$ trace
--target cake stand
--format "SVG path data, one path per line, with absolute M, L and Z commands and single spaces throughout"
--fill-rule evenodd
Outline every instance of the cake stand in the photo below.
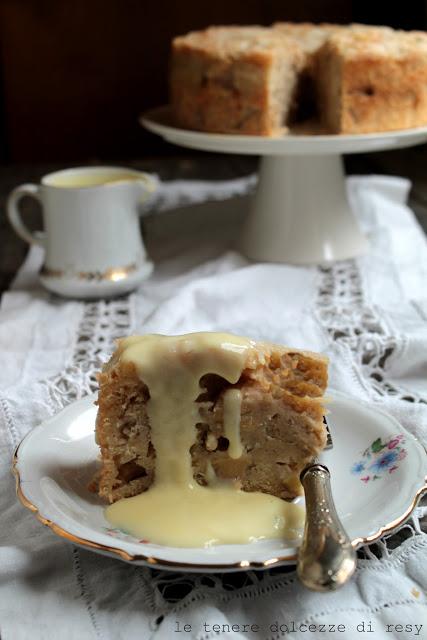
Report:
M 194 149 L 224 153 L 253 154 L 261 156 L 258 184 L 237 247 L 248 257 L 258 261 L 279 262 L 295 264 L 320 264 L 361 255 L 367 247 L 367 241 L 359 229 L 348 202 L 342 156 L 346 153 L 362 153 L 409 147 L 427 141 L 427 127 L 390 132 L 352 135 L 323 135 L 312 130 L 309 135 L 297 132 L 274 138 L 257 136 L 206 133 L 178 128 L 173 123 L 170 107 L 161 107 L 145 113 L 140 120 L 144 127 L 174 144 Z

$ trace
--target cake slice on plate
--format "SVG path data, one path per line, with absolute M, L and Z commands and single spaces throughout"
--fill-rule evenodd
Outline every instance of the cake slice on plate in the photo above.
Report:
M 237 487 L 249 492 L 262 492 L 290 500 L 302 492 L 299 476 L 304 466 L 324 448 L 326 442 L 323 396 L 327 383 L 327 360 L 324 356 L 264 342 L 257 342 L 229 334 L 213 333 L 197 333 L 180 336 L 135 336 L 119 340 L 116 351 L 99 376 L 99 408 L 96 426 L 96 438 L 101 450 L 102 465 L 98 481 L 99 495 L 110 503 L 145 491 L 157 480 L 180 483 L 191 481 L 203 486 L 214 486 L 222 482 L 233 482 Z

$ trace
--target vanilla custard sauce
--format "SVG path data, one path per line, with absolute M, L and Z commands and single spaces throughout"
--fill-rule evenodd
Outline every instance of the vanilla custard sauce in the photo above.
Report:
M 251 340 L 229 334 L 208 332 L 174 336 L 148 335 L 140 337 L 133 336 L 120 341 L 118 355 L 123 362 L 132 362 L 149 389 L 150 397 L 146 405 L 151 428 L 151 439 L 156 452 L 155 482 L 147 491 L 139 495 L 117 501 L 105 509 L 106 517 L 111 524 L 137 537 L 155 543 L 180 547 L 197 547 L 215 544 L 244 543 L 265 538 L 295 538 L 303 525 L 304 511 L 300 506 L 260 492 L 245 492 L 237 489 L 232 482 L 216 479 L 212 465 L 208 471 L 209 486 L 203 488 L 194 480 L 190 450 L 196 439 L 196 425 L 200 420 L 197 399 L 201 392 L 200 379 L 208 373 L 215 374 L 234 384 L 238 382 L 249 352 L 255 346 Z M 236 459 L 242 455 L 243 449 L 240 437 L 240 419 L 241 393 L 238 388 L 226 390 L 224 397 L 224 434 L 229 440 L 229 456 Z
M 82 172 L 64 172 L 50 179 L 49 185 L 54 187 L 65 188 L 83 188 L 99 186 L 110 184 L 116 184 L 125 183 L 133 181 L 141 181 L 143 178 L 136 173 L 106 170 L 92 171 Z

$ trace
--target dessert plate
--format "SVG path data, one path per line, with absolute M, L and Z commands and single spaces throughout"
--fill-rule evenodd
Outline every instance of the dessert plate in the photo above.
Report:
M 172 570 L 207 571 L 233 571 L 245 569 L 262 569 L 283 564 L 293 564 L 296 560 L 298 541 L 268 540 L 242 545 L 224 545 L 207 548 L 174 548 L 136 539 L 117 529 L 112 529 L 104 517 L 104 504 L 87 487 L 97 468 L 98 448 L 94 439 L 96 410 L 93 394 L 69 406 L 57 415 L 32 430 L 23 440 L 16 450 L 13 467 L 16 478 L 18 496 L 22 503 L 56 534 L 73 543 L 91 550 L 137 564 Z M 328 422 L 332 433 L 334 448 L 323 453 L 321 459 L 331 470 L 333 494 L 339 515 L 355 547 L 371 542 L 402 523 L 411 514 L 421 494 L 427 490 L 427 455 L 422 445 L 393 418 L 375 408 L 332 390 Z

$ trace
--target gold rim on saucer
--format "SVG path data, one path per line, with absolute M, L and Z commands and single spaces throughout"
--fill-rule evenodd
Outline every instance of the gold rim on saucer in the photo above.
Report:
M 61 279 L 64 278 L 68 278 L 89 281 L 89 282 L 110 281 L 116 282 L 124 279 L 137 270 L 137 265 L 133 263 L 122 267 L 113 267 L 109 268 L 104 271 L 79 271 L 75 273 L 71 273 L 58 269 L 52 269 L 44 265 L 39 274 L 44 277 Z
M 115 555 L 128 562 L 145 562 L 150 566 L 190 570 L 220 570 L 240 569 L 244 570 L 269 568 L 277 566 L 285 562 L 297 561 L 297 554 L 271 558 L 263 562 L 244 560 L 235 563 L 217 564 L 182 563 L 162 559 L 142 554 L 131 554 L 121 549 L 85 539 L 75 535 L 64 529 L 59 525 L 43 516 L 38 509 L 23 493 L 19 471 L 17 467 L 19 449 L 25 437 L 16 449 L 13 458 L 12 469 L 16 482 L 16 494 L 23 506 L 30 510 L 43 525 L 47 526 L 57 535 L 77 545 Z M 411 503 L 402 516 L 389 523 L 382 526 L 373 534 L 369 536 L 356 538 L 351 543 L 356 549 L 363 545 L 373 543 L 386 533 L 390 532 L 404 522 L 417 506 L 418 501 L 424 493 L 427 493 L 427 474 L 423 484 L 417 491 Z

